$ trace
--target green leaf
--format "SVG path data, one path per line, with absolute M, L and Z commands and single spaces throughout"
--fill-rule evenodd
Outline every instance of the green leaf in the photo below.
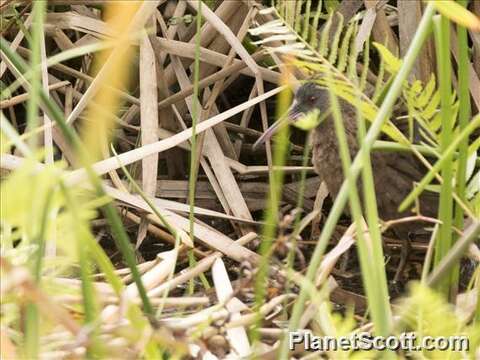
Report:
M 436 86 L 436 80 L 434 74 L 431 74 L 430 80 L 429 81 L 425 87 L 423 92 L 420 95 L 417 102 L 420 108 L 421 107 L 425 107 L 428 103 L 431 98 L 433 93 L 434 93 Z
M 437 11 L 450 20 L 458 24 L 471 29 L 478 32 L 480 31 L 480 19 L 476 15 L 469 11 L 464 7 L 459 4 L 455 1 L 447 0 L 442 0 L 440 1 L 436 0 L 431 2 L 435 7 Z
M 452 306 L 447 302 L 437 293 L 430 288 L 422 285 L 418 283 L 414 283 L 410 288 L 411 295 L 399 304 L 399 321 L 406 327 L 404 331 L 414 331 L 418 335 L 416 342 L 425 336 L 442 337 L 457 336 L 463 335 L 469 339 L 469 353 L 462 355 L 466 358 L 475 358 L 474 353 L 478 347 L 480 338 L 475 324 L 471 326 L 465 325 Z M 451 349 L 446 351 L 437 350 L 426 352 L 422 355 L 429 359 L 459 359 L 463 357 Z
M 422 113 L 423 117 L 428 120 L 432 118 L 437 112 L 437 110 L 440 104 L 440 95 L 438 91 L 436 91 L 424 109 Z
M 399 70 L 402 63 L 402 61 L 394 55 L 388 50 L 388 48 L 381 44 L 376 42 L 373 42 L 373 44 L 376 48 L 379 53 L 385 64 L 386 70 L 392 74 L 396 74 Z

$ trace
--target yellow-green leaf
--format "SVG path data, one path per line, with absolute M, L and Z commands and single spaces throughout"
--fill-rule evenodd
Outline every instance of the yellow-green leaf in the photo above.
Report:
M 402 63 L 402 61 L 394 55 L 383 45 L 379 43 L 375 42 L 373 42 L 373 44 L 376 48 L 380 54 L 385 64 L 386 70 L 392 74 L 396 74 L 399 70 Z
M 456 2 L 451 0 L 436 0 L 431 2 L 435 7 L 438 12 L 452 21 L 458 24 L 478 32 L 480 32 L 480 19 L 474 14 Z

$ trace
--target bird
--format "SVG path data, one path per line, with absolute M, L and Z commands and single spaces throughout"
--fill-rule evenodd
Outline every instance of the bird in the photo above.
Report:
M 314 81 L 307 81 L 298 88 L 294 95 L 293 101 L 287 113 L 266 130 L 253 146 L 254 148 L 268 139 L 283 125 L 288 123 L 295 124 L 307 118 L 311 123 L 312 117 L 317 119 L 316 125 L 312 130 L 312 161 L 315 171 L 326 184 L 329 193 L 335 200 L 344 180 L 344 175 L 334 123 L 330 110 L 330 97 L 329 90 Z M 373 151 L 371 155 L 371 162 L 378 213 L 381 220 L 393 223 L 392 229 L 396 237 L 402 240 L 402 255 L 400 268 L 405 264 L 410 242 L 418 233 L 424 233 L 425 223 L 394 221 L 407 217 L 418 215 L 410 210 L 399 212 L 399 205 L 412 189 L 415 183 L 423 177 L 425 170 L 424 166 L 411 153 L 381 152 Z M 338 98 L 350 155 L 353 159 L 359 150 L 357 122 L 357 116 L 355 107 L 345 100 Z M 423 217 L 436 217 L 438 206 L 438 196 L 431 192 L 423 192 L 417 203 L 417 209 Z M 361 200 L 363 205 L 361 178 L 357 183 Z M 395 280 L 401 275 L 397 272 Z M 347 206 L 346 213 L 350 212 Z

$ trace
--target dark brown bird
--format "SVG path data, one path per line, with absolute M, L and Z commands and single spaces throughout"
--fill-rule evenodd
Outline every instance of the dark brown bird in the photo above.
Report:
M 415 182 L 422 178 L 424 169 L 414 156 L 404 153 L 382 152 L 372 152 L 371 159 L 378 212 L 382 220 L 387 221 L 415 215 L 412 211 L 397 212 L 399 205 L 412 189 Z M 329 192 L 334 199 L 337 195 L 344 180 L 344 176 L 333 119 L 328 115 L 314 128 L 312 137 L 313 155 L 313 165 L 317 173 L 326 184 Z M 288 122 L 293 123 L 313 113 L 319 120 L 330 108 L 330 96 L 327 90 L 312 82 L 307 82 L 298 88 L 287 116 L 273 124 L 257 141 L 254 145 L 255 146 L 272 136 L 279 127 Z M 351 157 L 355 156 L 359 149 L 357 134 L 357 126 L 356 109 L 345 101 L 339 98 L 339 102 Z M 401 239 L 408 240 L 426 226 L 423 222 L 409 222 L 393 226 L 394 233 Z M 437 197 L 432 193 L 423 193 L 419 201 L 419 209 L 421 214 L 425 216 L 435 216 L 437 212 Z M 360 195 L 362 187 L 359 180 L 357 185 Z

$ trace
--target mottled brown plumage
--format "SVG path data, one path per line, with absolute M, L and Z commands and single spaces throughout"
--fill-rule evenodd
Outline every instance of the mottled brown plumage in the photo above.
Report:
M 411 210 L 398 213 L 398 207 L 402 201 L 412 189 L 415 182 L 422 178 L 424 169 L 417 159 L 413 155 L 404 153 L 372 152 L 371 158 L 378 212 L 381 219 L 385 221 L 415 215 Z M 313 166 L 318 174 L 325 182 L 332 197 L 336 198 L 344 179 L 343 171 L 333 119 L 329 116 L 313 130 Z M 293 104 L 290 109 L 288 118 L 293 122 L 317 108 L 322 113 L 329 110 L 330 98 L 328 91 L 320 87 L 316 83 L 308 82 L 300 87 L 296 92 Z M 351 157 L 355 156 L 358 151 L 356 109 L 347 102 L 339 98 L 339 102 Z M 421 214 L 427 216 L 436 216 L 437 200 L 434 194 L 423 193 L 420 199 L 419 204 Z M 393 229 L 399 238 L 406 239 L 418 232 L 426 224 L 419 222 L 410 222 L 394 226 Z M 272 129 L 267 131 L 260 141 L 271 135 L 278 125 L 274 125 Z M 362 187 L 359 180 L 357 184 L 360 195 Z

